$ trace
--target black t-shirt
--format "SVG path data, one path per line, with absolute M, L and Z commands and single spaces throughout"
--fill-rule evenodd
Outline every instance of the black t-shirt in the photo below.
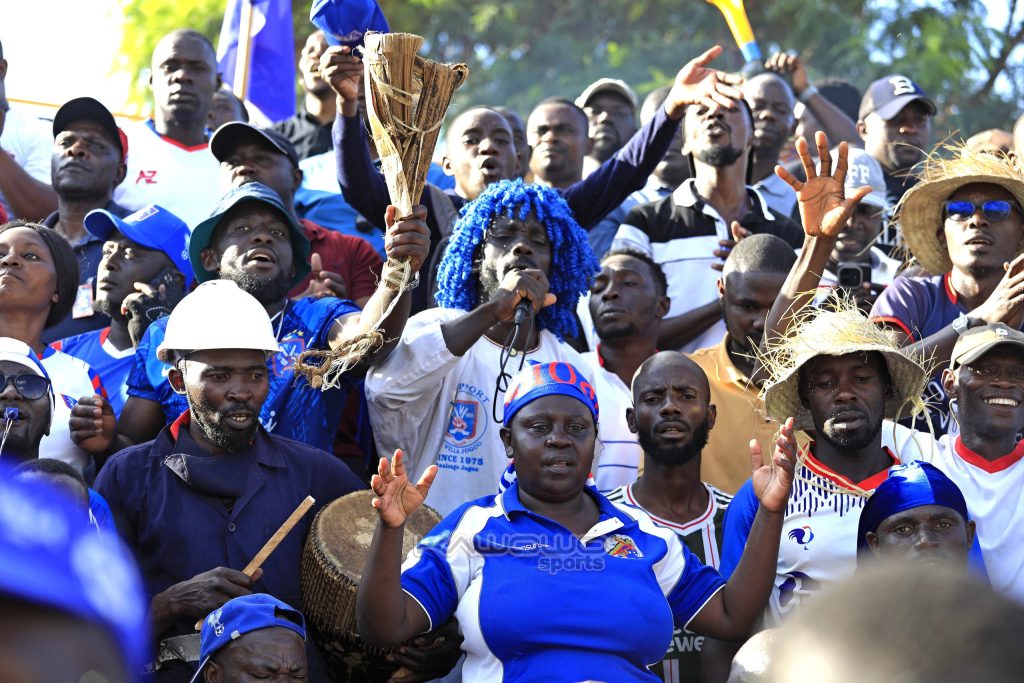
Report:
M 322 124 L 315 118 L 305 111 L 300 111 L 290 118 L 273 125 L 272 129 L 286 137 L 294 146 L 300 160 L 319 154 L 330 151 L 332 147 L 331 128 L 333 121 L 327 124 Z

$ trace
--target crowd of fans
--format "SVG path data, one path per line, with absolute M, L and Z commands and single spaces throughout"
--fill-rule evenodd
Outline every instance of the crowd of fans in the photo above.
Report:
M 298 61 L 304 98 L 295 117 L 267 128 L 251 124 L 244 104 L 222 87 L 213 46 L 203 34 L 184 28 L 165 35 L 152 53 L 153 118 L 122 126 L 104 105 L 88 96 L 67 101 L 47 123 L 6 104 L 6 60 L 0 47 L 0 545 L 0 679 L 23 681 L 343 680 L 304 614 L 302 555 L 317 511 L 359 490 L 378 513 L 353 605 L 361 647 L 382 647 L 394 681 L 597 681 L 1016 680 L 1024 655 L 1010 640 L 1024 624 L 1024 536 L 1020 501 L 1024 471 L 1024 117 L 1013 132 L 988 130 L 933 151 L 935 103 L 911 77 L 894 73 L 868 84 L 811 80 L 800 57 L 776 53 L 748 79 L 714 69 L 718 46 L 683 64 L 672 82 L 644 97 L 613 76 L 543 100 L 527 113 L 484 102 L 448 115 L 439 163 L 411 216 L 396 215 L 365 121 L 363 66 L 353 50 L 312 32 Z M 415 275 L 379 327 L 384 340 L 328 391 L 310 386 L 295 362 L 344 346 L 391 293 L 380 277 L 385 259 L 408 260 Z M 316 503 L 255 570 L 246 566 L 307 494 Z M 443 520 L 404 556 L 405 521 L 425 504 Z

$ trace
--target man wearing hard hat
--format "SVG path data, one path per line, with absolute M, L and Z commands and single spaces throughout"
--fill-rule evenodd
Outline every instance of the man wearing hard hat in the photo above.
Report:
M 268 356 L 280 351 L 273 325 L 261 303 L 230 280 L 210 280 L 185 297 L 170 315 L 157 356 L 171 367 L 167 378 L 175 392 L 184 397 L 189 409 L 159 433 L 154 441 L 126 449 L 113 456 L 100 472 L 95 487 L 108 499 L 120 532 L 138 558 L 150 604 L 152 632 L 158 638 L 156 681 L 187 681 L 198 661 L 198 639 L 180 637 L 194 633 L 194 623 L 231 598 L 262 591 L 301 609 L 300 560 L 306 534 L 318 508 L 364 485 L 346 466 L 328 453 L 266 431 L 257 419 L 269 391 Z M 241 571 L 278 527 L 308 494 L 316 499 L 314 510 L 303 518 L 251 578 Z M 318 667 L 319 655 L 310 651 L 311 669 Z
M 269 360 L 269 395 L 257 417 L 268 431 L 330 452 L 346 399 L 346 391 L 313 391 L 307 382 L 295 379 L 295 362 L 304 350 L 333 348 L 362 328 L 361 311 L 351 302 L 330 297 L 289 299 L 286 293 L 309 273 L 310 244 L 301 227 L 273 189 L 254 181 L 227 191 L 209 218 L 194 228 L 189 241 L 189 258 L 198 282 L 227 279 L 255 298 L 272 323 L 275 352 Z M 76 430 L 76 440 L 102 437 L 110 450 L 151 440 L 165 424 L 176 419 L 188 406 L 168 381 L 166 367 L 156 355 L 166 335 L 166 318 L 150 324 L 136 351 L 133 369 L 128 378 L 128 398 L 115 428 L 121 438 L 115 440 L 112 412 L 103 423 L 97 409 L 92 409 L 95 427 Z M 398 221 L 389 213 L 386 250 L 390 258 L 408 259 L 415 274 L 427 255 L 429 238 L 422 207 L 414 207 L 414 217 Z M 380 327 L 384 341 L 400 338 L 409 310 L 411 284 Z M 214 325 L 232 315 L 227 309 L 213 306 L 197 322 L 198 328 Z M 379 300 L 390 297 L 389 282 L 382 280 L 365 309 L 377 311 Z M 365 358 L 364 366 L 382 360 L 390 350 L 387 341 L 382 348 Z

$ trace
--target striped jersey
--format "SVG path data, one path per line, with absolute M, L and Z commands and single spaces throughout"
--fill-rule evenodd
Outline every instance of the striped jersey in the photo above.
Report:
M 657 516 L 645 510 L 652 520 L 658 525 L 674 531 L 682 543 L 705 565 L 718 569 L 720 564 L 725 512 L 733 497 L 709 484 L 703 483 L 709 494 L 708 507 L 701 515 L 683 525 Z M 705 637 L 683 628 L 675 627 L 672 640 L 663 660 L 650 668 L 664 683 L 697 683 L 701 680 L 699 659 Z M 607 494 L 607 498 L 614 503 L 631 505 L 642 509 L 633 494 L 633 484 L 629 484 L 618 488 Z

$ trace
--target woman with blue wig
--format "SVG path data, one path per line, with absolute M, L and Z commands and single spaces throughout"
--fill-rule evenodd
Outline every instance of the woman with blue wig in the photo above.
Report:
M 592 465 L 600 406 L 592 385 L 576 366 L 563 362 L 535 363 L 513 377 L 505 397 L 501 439 L 506 453 L 514 462 L 517 478 L 506 491 L 464 504 L 450 514 L 415 547 L 403 566 L 401 555 L 404 520 L 422 504 L 436 476 L 439 482 L 448 473 L 431 466 L 414 486 L 409 478 L 399 450 L 391 462 L 382 457 L 371 483 L 379 519 L 357 596 L 357 618 L 360 635 L 369 643 L 395 645 L 457 616 L 464 638 L 463 681 L 658 681 L 648 666 L 662 659 L 672 636 L 674 623 L 717 638 L 734 639 L 748 635 L 768 600 L 773 580 L 784 511 L 791 491 L 796 448 L 791 418 L 785 423 L 768 464 L 764 464 L 757 441 L 751 442 L 752 479 L 761 504 L 741 562 L 727 583 L 717 571 L 700 563 L 670 530 L 656 526 L 641 508 L 611 502 L 586 483 Z
M 493 492 L 508 462 L 499 435 L 505 381 L 525 360 L 581 362 L 579 355 L 563 339 L 577 332 L 574 311 L 580 295 L 586 292 L 598 266 L 584 231 L 577 225 L 564 199 L 552 188 L 506 180 L 489 185 L 476 200 L 465 206 L 437 271 L 436 307 L 411 317 L 396 348 L 386 361 L 372 368 L 365 381 L 369 412 L 379 451 L 388 454 L 400 447 L 413 455 L 407 465 L 416 478 L 435 463 L 445 472 L 427 503 L 445 515 L 465 502 Z M 523 309 L 516 324 L 516 307 Z

